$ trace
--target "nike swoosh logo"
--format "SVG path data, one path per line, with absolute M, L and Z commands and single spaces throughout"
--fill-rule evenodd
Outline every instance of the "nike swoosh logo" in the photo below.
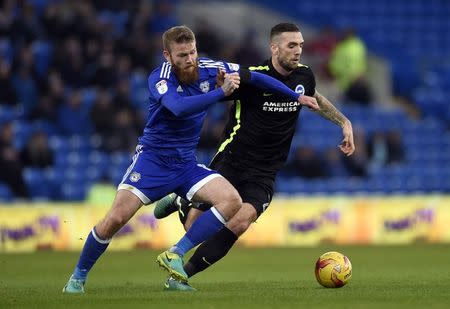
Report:
M 211 265 L 213 265 L 211 263 L 207 261 L 205 257 L 202 257 L 202 259 L 206 264 Z
M 173 260 L 170 258 L 169 257 L 166 252 L 165 256 L 166 254 L 166 258 L 168 262 L 171 262 Z
M 167 281 L 164 285 L 166 288 L 169 288 L 169 285 Z
M 268 93 L 263 93 L 263 96 L 271 96 L 274 94 Z

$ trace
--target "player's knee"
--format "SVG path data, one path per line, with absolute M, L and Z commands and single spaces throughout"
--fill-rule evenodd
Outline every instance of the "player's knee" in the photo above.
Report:
M 242 235 L 257 218 L 257 212 L 255 208 L 250 204 L 245 202 L 242 206 L 242 207 L 238 213 L 229 221 L 227 225 L 229 229 L 235 233 L 238 236 Z
M 239 216 L 235 216 L 229 223 L 227 226 L 233 233 L 239 237 L 240 236 L 247 231 L 247 230 L 251 224 L 254 220 L 252 218 L 248 217 Z

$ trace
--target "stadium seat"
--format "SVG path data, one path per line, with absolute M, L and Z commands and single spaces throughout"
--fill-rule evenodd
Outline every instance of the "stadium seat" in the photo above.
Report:
M 0 202 L 7 203 L 11 202 L 13 200 L 14 196 L 12 192 L 9 187 L 6 184 L 0 183 Z

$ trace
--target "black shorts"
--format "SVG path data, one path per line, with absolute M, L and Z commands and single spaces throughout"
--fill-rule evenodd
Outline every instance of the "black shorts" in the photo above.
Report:
M 236 188 L 244 203 L 250 203 L 256 210 L 258 217 L 266 210 L 272 200 L 274 189 L 275 175 L 261 172 L 250 166 L 243 167 L 235 160 L 229 160 L 220 153 L 213 159 L 209 167 L 219 172 L 223 176 Z

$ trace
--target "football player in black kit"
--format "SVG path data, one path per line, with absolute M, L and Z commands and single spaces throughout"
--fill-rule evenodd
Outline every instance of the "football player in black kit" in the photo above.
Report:
M 222 230 L 199 246 L 184 268 L 189 277 L 207 268 L 225 256 L 237 240 L 248 228 L 267 208 L 272 198 L 276 175 L 287 159 L 301 107 L 299 103 L 275 94 L 265 92 L 248 85 L 242 85 L 231 99 L 235 99 L 225 131 L 225 136 L 209 167 L 216 170 L 236 188 L 243 200 L 243 206 Z M 311 69 L 299 62 L 304 42 L 301 32 L 294 23 L 280 23 L 271 28 L 270 39 L 271 58 L 260 65 L 248 68 L 271 76 L 283 82 L 292 89 L 301 94 L 313 96 L 321 109 L 314 111 L 342 128 L 343 138 L 339 148 L 347 156 L 351 155 L 355 149 L 351 122 L 327 99 L 316 91 L 315 77 Z M 187 229 L 208 205 L 193 205 L 177 196 L 171 195 L 159 201 L 155 209 L 155 217 L 162 218 L 178 210 L 182 222 Z M 165 284 L 165 290 L 194 290 L 188 283 L 169 278 Z

